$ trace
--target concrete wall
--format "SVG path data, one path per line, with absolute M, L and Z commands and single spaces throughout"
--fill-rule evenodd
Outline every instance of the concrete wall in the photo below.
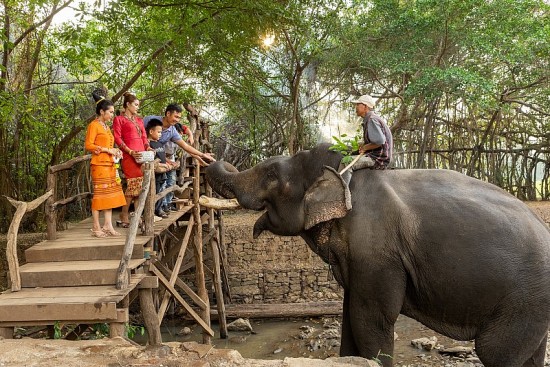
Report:
M 224 221 L 226 234 L 225 239 L 227 251 L 229 281 L 234 303 L 288 303 L 312 301 L 340 300 L 343 296 L 343 291 L 331 274 L 328 265 L 312 252 L 300 237 L 285 237 L 277 236 L 265 231 L 256 241 L 252 237 L 253 225 L 260 214 L 255 212 L 237 211 L 236 213 L 224 215 Z

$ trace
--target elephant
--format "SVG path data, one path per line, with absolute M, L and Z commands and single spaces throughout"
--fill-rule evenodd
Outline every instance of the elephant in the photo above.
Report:
M 366 169 L 355 171 L 348 186 L 336 170 L 342 157 L 325 143 L 291 156 L 272 157 L 241 173 L 228 162 L 218 161 L 206 168 L 206 179 L 215 191 L 226 198 L 236 198 L 243 208 L 264 212 L 254 225 L 253 234 L 256 239 L 264 230 L 283 236 L 300 235 L 312 250 L 328 264 L 344 291 L 340 355 L 380 359 L 384 367 L 393 366 L 394 325 L 399 314 L 411 317 L 439 333 L 458 340 L 475 340 L 475 350 L 485 367 L 543 367 L 550 320 L 550 234 L 547 226 L 524 203 L 496 186 L 451 170 L 439 169 Z

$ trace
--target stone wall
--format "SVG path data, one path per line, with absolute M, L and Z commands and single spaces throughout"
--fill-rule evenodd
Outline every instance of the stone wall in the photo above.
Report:
M 327 264 L 314 254 L 300 237 L 283 237 L 274 235 L 269 232 L 264 232 L 256 241 L 252 237 L 253 225 L 261 213 L 243 211 L 224 215 L 225 237 L 228 265 L 228 273 L 233 303 L 288 303 L 316 301 L 341 300 L 344 293 L 330 272 Z

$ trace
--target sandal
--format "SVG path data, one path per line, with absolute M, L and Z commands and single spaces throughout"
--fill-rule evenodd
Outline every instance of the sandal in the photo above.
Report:
M 108 234 L 106 233 L 102 230 L 97 230 L 91 229 L 89 230 L 93 233 L 91 235 L 94 237 L 99 238 L 103 238 L 108 237 Z
M 102 228 L 102 230 L 105 234 L 107 236 L 117 237 L 121 236 L 121 233 L 120 233 L 113 229 L 113 230 L 108 229 L 106 228 Z
M 116 222 L 116 226 L 118 227 L 125 228 L 129 228 L 130 224 L 129 222 L 125 222 L 121 220 L 117 220 Z

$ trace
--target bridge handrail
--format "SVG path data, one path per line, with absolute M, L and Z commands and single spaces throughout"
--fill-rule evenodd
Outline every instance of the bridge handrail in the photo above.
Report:
M 91 192 L 84 192 L 65 199 L 57 200 L 56 190 L 57 186 L 57 173 L 66 170 L 70 169 L 76 164 L 90 160 L 92 156 L 91 154 L 76 157 L 60 164 L 49 167 L 47 175 L 47 191 L 52 191 L 52 195 L 46 200 L 45 212 L 47 231 L 47 240 L 55 240 L 57 236 L 57 217 L 56 212 L 59 207 L 67 204 L 79 199 L 89 198 L 93 196 Z

